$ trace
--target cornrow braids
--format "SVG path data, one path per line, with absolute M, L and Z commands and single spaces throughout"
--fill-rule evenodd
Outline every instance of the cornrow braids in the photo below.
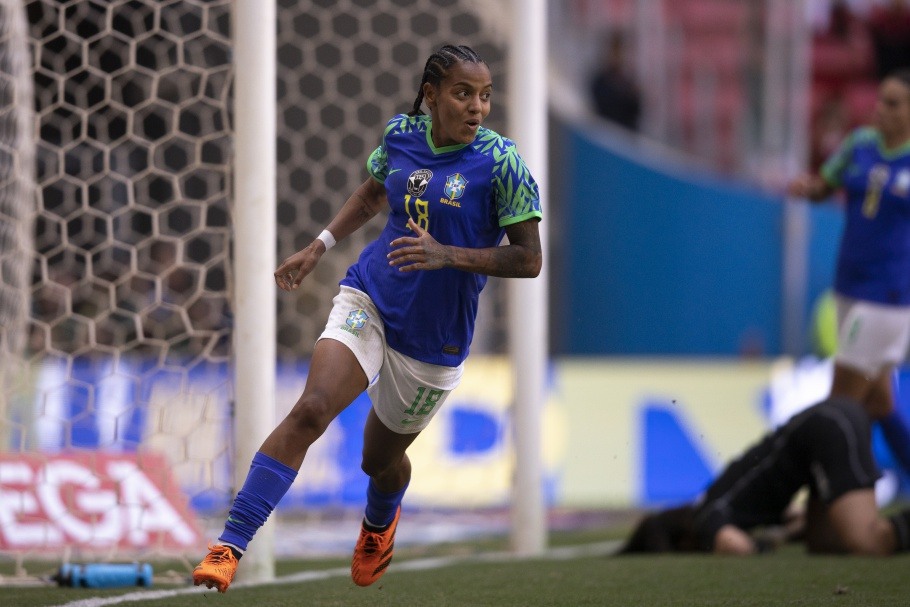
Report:
M 423 84 L 428 83 L 434 86 L 438 86 L 448 73 L 449 69 L 454 65 L 461 62 L 474 63 L 486 63 L 473 49 L 465 45 L 444 45 L 430 56 L 427 60 L 414 104 L 408 115 L 415 116 L 424 114 L 421 108 L 424 97 Z

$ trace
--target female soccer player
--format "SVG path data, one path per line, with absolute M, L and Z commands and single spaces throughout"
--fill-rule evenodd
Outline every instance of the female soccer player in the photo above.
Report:
M 910 549 L 910 509 L 886 518 L 880 516 L 875 502 L 874 483 L 879 476 L 872 458 L 869 418 L 856 401 L 832 397 L 796 415 L 729 465 L 696 503 L 667 510 L 647 516 L 637 527 L 620 553 L 704 551 L 719 554 L 752 554 L 760 551 L 760 545 L 749 532 L 760 527 L 790 524 L 790 532 L 805 539 L 808 550 L 815 553 L 849 553 L 863 555 L 886 555 Z M 798 525 L 788 518 L 791 501 L 804 486 L 810 490 L 807 508 Z
M 273 430 L 254 458 L 246 481 L 231 507 L 223 534 L 194 572 L 194 584 L 227 590 L 243 551 L 293 482 L 310 445 L 325 431 L 331 421 L 366 388 L 373 404 L 365 424 L 362 469 L 370 476 L 364 520 L 351 565 L 353 582 L 364 587 L 378 580 L 391 562 L 401 502 L 412 472 L 406 450 L 459 383 L 472 338 L 479 294 L 489 276 L 528 278 L 537 276 L 543 262 L 537 222 L 542 218 L 537 186 L 511 141 L 481 126 L 491 109 L 492 81 L 488 65 L 469 47 L 445 45 L 428 58 L 412 111 L 389 120 L 380 144 L 367 161 L 368 176 L 316 240 L 281 263 L 275 272 L 276 284 L 285 291 L 296 289 L 335 242 L 358 230 L 387 204 L 392 209 L 380 238 L 368 245 L 343 279 L 325 330 L 316 343 L 305 388 L 289 415 Z M 508 236 L 508 246 L 498 246 L 504 234 Z
M 788 189 L 791 195 L 817 201 L 828 199 L 838 188 L 846 194 L 846 222 L 841 240 L 834 287 L 838 314 L 838 344 L 831 394 L 852 398 L 861 403 L 872 418 L 880 422 L 888 443 L 906 470 L 910 471 L 910 439 L 906 423 L 894 409 L 895 397 L 892 381 L 895 366 L 905 358 L 910 340 L 910 70 L 900 70 L 882 80 L 876 105 L 874 126 L 857 129 L 844 141 L 839 149 L 822 167 L 819 175 L 805 175 L 793 181 Z

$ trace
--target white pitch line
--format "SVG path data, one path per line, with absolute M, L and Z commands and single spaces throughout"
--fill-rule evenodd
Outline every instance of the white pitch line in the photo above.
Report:
M 566 560 L 585 557 L 614 555 L 621 541 L 610 541 L 585 545 L 556 548 L 548 550 L 540 557 L 517 556 L 507 552 L 488 553 L 468 556 L 435 557 L 395 562 L 394 571 L 415 571 L 436 569 L 466 562 L 505 562 L 536 559 L 545 560 Z M 136 591 L 114 597 L 94 597 L 66 603 L 54 607 L 101 607 L 143 601 L 155 600 L 213 591 L 204 587 L 189 587 L 167 590 L 156 590 Z M 346 567 L 323 570 L 306 571 L 280 577 L 270 582 L 258 583 L 253 582 L 233 584 L 232 588 L 267 586 L 306 582 L 350 576 L 350 569 Z

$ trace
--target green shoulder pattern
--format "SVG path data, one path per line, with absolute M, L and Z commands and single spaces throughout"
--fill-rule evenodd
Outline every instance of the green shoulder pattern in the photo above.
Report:
M 482 128 L 472 145 L 476 151 L 491 156 L 493 160 L 492 182 L 499 225 L 504 226 L 522 221 L 534 217 L 542 217 L 537 185 L 525 163 L 518 153 L 514 142 L 489 129 Z
M 394 132 L 400 133 L 419 132 L 425 132 L 430 122 L 430 117 L 427 115 L 410 116 L 406 114 L 399 114 L 390 119 L 385 129 L 384 136 L 385 137 Z
M 380 183 L 384 183 L 388 173 L 388 159 L 386 150 L 384 146 L 380 144 L 370 155 L 367 160 L 366 167 L 370 175 Z
M 857 145 L 877 141 L 878 137 L 877 131 L 870 127 L 861 127 L 851 132 L 844 140 L 837 149 L 824 163 L 819 171 L 821 177 L 832 187 L 841 187 L 844 172 L 851 159 L 853 150 Z
M 378 181 L 384 183 L 388 175 L 388 159 L 385 141 L 388 136 L 396 133 L 419 132 L 426 131 L 429 123 L 429 117 L 424 115 L 410 116 L 400 113 L 389 120 L 384 131 L 381 144 L 369 156 L 366 164 L 369 174 Z

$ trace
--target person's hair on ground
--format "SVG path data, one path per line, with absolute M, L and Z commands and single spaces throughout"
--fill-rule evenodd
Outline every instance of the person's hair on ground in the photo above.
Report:
M 694 526 L 694 520 L 695 508 L 690 505 L 684 505 L 650 514 L 640 521 L 631 536 L 617 554 L 622 555 L 646 553 L 677 552 L 686 552 L 697 551 Z
M 887 75 L 884 79 L 893 79 L 897 80 L 906 87 L 910 90 L 910 68 L 898 68 Z

